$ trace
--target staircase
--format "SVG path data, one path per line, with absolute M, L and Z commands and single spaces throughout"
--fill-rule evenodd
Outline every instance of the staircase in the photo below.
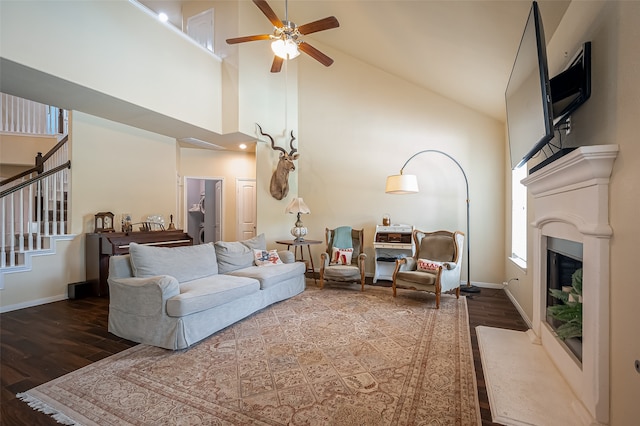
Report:
M 68 189 L 70 162 L 68 158 L 68 135 L 56 134 L 58 141 L 44 156 L 39 151 L 35 157 L 34 166 L 15 175 L 0 180 L 0 289 L 3 289 L 3 276 L 7 273 L 31 270 L 31 256 L 55 253 L 56 241 L 60 239 L 72 239 L 72 235 L 68 234 L 69 227 L 68 216 Z M 1 94 L 2 118 L 0 125 L 0 131 L 4 135 L 23 135 L 27 140 L 29 135 L 41 135 L 51 131 L 51 125 L 56 123 L 66 129 L 66 120 L 42 120 L 42 111 L 51 111 L 51 107 Z M 3 162 L 11 156 L 11 146 L 3 146 Z M 66 113 L 53 112 L 58 118 L 66 117 Z

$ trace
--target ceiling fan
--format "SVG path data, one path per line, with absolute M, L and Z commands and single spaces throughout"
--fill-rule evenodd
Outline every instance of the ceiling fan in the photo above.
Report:
M 253 0 L 254 4 L 258 7 L 274 26 L 273 34 L 267 34 L 247 36 L 227 39 L 227 44 L 233 44 L 261 40 L 272 40 L 271 47 L 275 54 L 271 69 L 272 73 L 280 72 L 285 59 L 292 59 L 299 55 L 300 51 L 304 52 L 327 67 L 334 62 L 331 58 L 301 39 L 301 36 L 333 28 L 339 27 L 339 21 L 333 16 L 332 16 L 299 26 L 288 20 L 288 1 L 285 2 L 285 19 L 281 21 L 269 5 L 266 0 Z

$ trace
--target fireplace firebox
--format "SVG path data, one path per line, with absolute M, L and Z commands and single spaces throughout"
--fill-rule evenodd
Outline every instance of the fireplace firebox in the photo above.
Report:
M 560 298 L 554 296 L 551 290 L 556 290 L 565 296 L 572 303 L 582 303 L 581 284 L 577 289 L 573 278 L 576 271 L 581 271 L 583 266 L 583 248 L 581 243 L 558 238 L 547 237 L 547 272 L 546 281 L 547 285 L 546 298 L 546 321 L 554 331 L 561 335 L 559 328 L 568 321 L 559 319 L 557 315 L 552 315 L 548 308 L 558 306 L 556 312 L 567 312 L 573 309 Z M 582 335 L 563 338 L 561 341 L 580 363 L 582 362 Z M 581 327 L 582 318 L 578 318 Z

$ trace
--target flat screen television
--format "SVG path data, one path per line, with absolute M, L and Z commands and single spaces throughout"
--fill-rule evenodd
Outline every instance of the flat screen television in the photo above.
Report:
M 545 35 L 537 2 L 533 1 L 506 90 L 505 94 L 511 163 L 513 169 L 520 167 L 524 164 L 553 138 L 553 117 L 550 82 L 548 75 Z

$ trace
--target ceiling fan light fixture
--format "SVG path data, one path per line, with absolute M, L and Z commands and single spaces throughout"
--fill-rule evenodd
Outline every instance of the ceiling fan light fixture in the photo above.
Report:
M 276 40 L 271 43 L 271 48 L 275 55 L 283 59 L 293 59 L 299 55 L 300 51 L 298 50 L 298 46 L 296 42 L 288 38 L 284 39 L 281 38 Z

